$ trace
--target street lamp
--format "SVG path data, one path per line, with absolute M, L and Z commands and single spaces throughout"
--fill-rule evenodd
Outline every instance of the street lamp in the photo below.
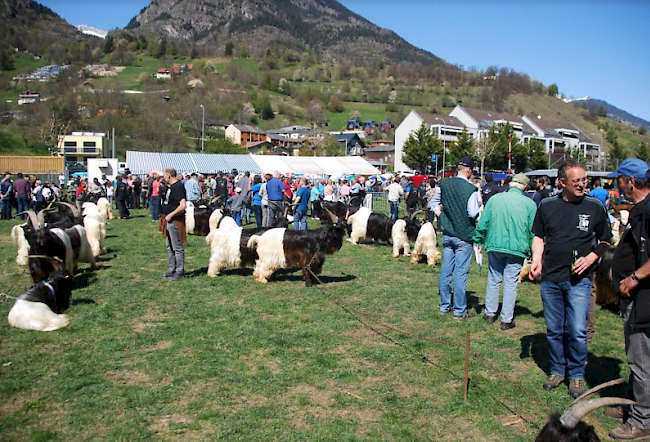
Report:
M 201 153 L 203 153 L 204 149 L 204 144 L 205 124 L 205 109 L 203 104 L 200 105 L 200 106 L 202 110 L 202 123 L 201 142 Z

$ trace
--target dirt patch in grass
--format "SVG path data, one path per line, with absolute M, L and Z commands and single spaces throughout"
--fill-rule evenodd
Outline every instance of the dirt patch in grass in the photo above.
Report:
M 137 371 L 120 370 L 122 371 L 110 371 L 106 373 L 107 378 L 113 382 L 117 384 L 128 386 L 134 386 L 150 384 L 151 382 L 151 377 L 144 373 Z
M 239 360 L 247 366 L 252 373 L 256 373 L 259 367 L 263 366 L 274 374 L 279 374 L 281 371 L 281 362 L 275 358 L 268 357 L 269 349 L 259 349 L 250 354 L 244 355 L 239 357 Z
M 147 352 L 153 352 L 155 351 L 168 349 L 172 347 L 173 343 L 172 341 L 161 341 L 156 344 L 155 344 L 151 346 L 145 347 L 140 351 Z
M 326 408 L 330 406 L 332 402 L 332 391 L 328 389 L 320 390 L 312 386 L 306 385 L 299 385 L 288 389 L 288 394 L 295 397 L 302 396 L 307 396 L 312 404 L 318 405 L 320 407 Z
M 135 333 L 143 333 L 146 329 L 156 327 L 162 325 L 164 320 L 167 318 L 167 315 L 157 312 L 147 312 L 146 314 L 135 320 L 131 322 L 131 327 Z

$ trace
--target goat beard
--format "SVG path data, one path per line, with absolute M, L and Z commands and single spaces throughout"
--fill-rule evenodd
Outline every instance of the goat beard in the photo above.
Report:
M 187 240 L 187 233 L 186 226 L 184 220 L 173 220 L 178 230 L 181 244 L 185 244 Z M 167 232 L 167 227 L 166 229 L 167 224 L 166 217 L 162 216 L 160 221 L 159 230 L 162 234 L 163 238 L 166 238 Z

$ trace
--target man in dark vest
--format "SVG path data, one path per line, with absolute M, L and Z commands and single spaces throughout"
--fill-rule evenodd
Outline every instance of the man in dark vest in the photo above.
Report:
M 440 305 L 440 313 L 445 314 L 450 311 L 452 298 L 451 284 L 452 276 L 454 280 L 453 293 L 453 309 L 454 319 L 466 319 L 476 315 L 467 311 L 466 286 L 472 255 L 472 238 L 475 232 L 475 225 L 480 206 L 480 194 L 477 187 L 469 182 L 474 164 L 471 159 L 464 157 L 459 160 L 457 165 L 458 175 L 453 178 L 443 180 L 432 204 L 434 211 L 440 220 L 440 226 L 443 231 L 443 255 L 439 281 Z

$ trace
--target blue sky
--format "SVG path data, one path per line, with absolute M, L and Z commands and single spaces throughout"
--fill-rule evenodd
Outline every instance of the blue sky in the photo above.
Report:
M 451 63 L 482 69 L 491 66 L 507 67 L 527 74 L 545 84 L 557 83 L 562 93 L 575 97 L 589 96 L 602 99 L 637 116 L 650 121 L 650 1 L 638 0 L 546 0 L 519 1 L 511 0 L 484 1 L 478 0 L 339 0 L 343 5 L 377 25 L 394 31 L 412 44 L 427 50 Z M 150 0 L 40 0 L 72 25 L 85 24 L 107 30 L 125 26 Z

